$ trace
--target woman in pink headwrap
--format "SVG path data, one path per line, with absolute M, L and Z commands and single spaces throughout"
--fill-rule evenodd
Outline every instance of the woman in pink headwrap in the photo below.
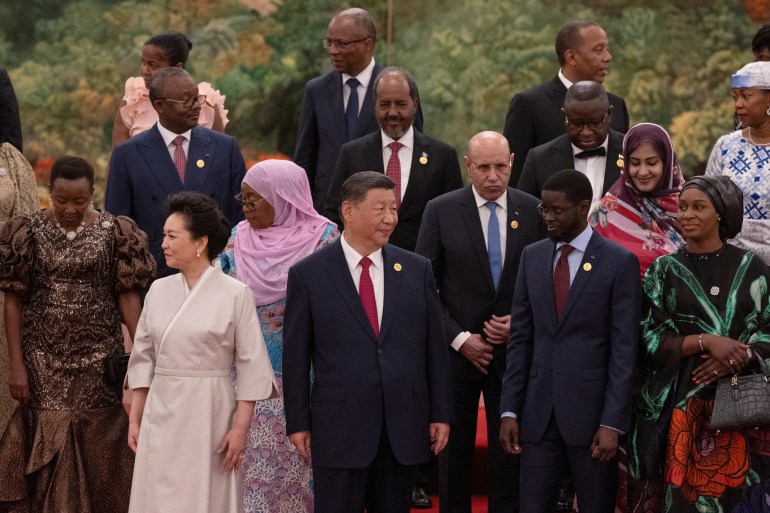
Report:
M 243 463 L 244 473 L 244 513 L 260 511 L 311 512 L 313 507 L 311 464 L 299 455 L 286 437 L 282 382 L 283 321 L 288 270 L 293 264 L 336 239 L 339 235 L 336 225 L 313 210 L 309 185 L 305 171 L 291 161 L 267 160 L 252 166 L 245 175 L 238 198 L 242 202 L 245 219 L 236 226 L 227 248 L 220 258 L 223 271 L 249 286 L 253 294 L 262 331 L 280 391 L 278 398 L 258 402 L 252 419 Z

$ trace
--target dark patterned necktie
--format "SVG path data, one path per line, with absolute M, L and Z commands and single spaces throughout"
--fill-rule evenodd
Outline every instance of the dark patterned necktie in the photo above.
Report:
M 398 152 L 404 146 L 400 143 L 395 141 L 387 145 L 391 150 L 391 155 L 387 164 L 386 175 L 394 181 L 395 187 L 394 193 L 396 198 L 396 209 L 400 208 L 401 198 L 401 175 L 400 160 L 398 156 Z
M 570 269 L 568 260 L 568 256 L 574 248 L 569 245 L 563 245 L 560 250 L 560 254 L 555 267 L 553 279 L 553 291 L 555 307 L 557 316 L 557 320 L 561 320 L 561 316 L 568 297 L 570 286 Z
M 369 268 L 372 262 L 368 257 L 363 257 L 360 262 L 362 269 L 359 284 L 359 295 L 365 311 L 374 331 L 376 337 L 379 338 L 379 326 L 377 308 L 373 285 L 369 271 Z
M 184 184 L 186 163 L 186 158 L 183 147 L 184 137 L 180 135 L 175 138 L 172 142 L 176 147 L 174 153 L 174 164 L 178 173 L 181 183 Z

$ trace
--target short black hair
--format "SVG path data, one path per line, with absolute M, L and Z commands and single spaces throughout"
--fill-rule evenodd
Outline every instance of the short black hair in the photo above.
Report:
M 376 189 L 384 189 L 391 190 L 395 189 L 395 184 L 392 179 L 382 173 L 373 171 L 361 171 L 353 174 L 343 183 L 340 194 L 340 216 L 342 219 L 342 203 L 348 201 L 355 205 L 364 200 L 369 190 Z
M 378 85 L 383 76 L 387 74 L 395 74 L 403 76 L 407 82 L 409 89 L 409 94 L 411 99 L 417 103 L 419 100 L 419 92 L 415 81 L 411 74 L 406 69 L 398 67 L 387 67 L 382 69 L 376 77 L 373 85 L 374 97 L 376 100 Z
M 168 31 L 157 34 L 153 36 L 144 43 L 144 45 L 152 45 L 160 48 L 163 54 L 170 66 L 176 66 L 176 64 L 181 63 L 183 67 L 185 66 L 191 49 L 193 45 L 185 35 L 179 32 L 173 31 Z
M 182 68 L 172 67 L 160 69 L 153 77 L 149 89 L 149 96 L 151 104 L 160 99 L 167 98 L 169 93 L 167 90 L 166 84 L 171 78 L 178 77 L 189 77 L 191 81 L 192 78 L 187 71 Z
M 80 157 L 64 155 L 58 158 L 53 163 L 50 175 L 49 188 L 52 189 L 55 180 L 60 178 L 67 180 L 76 180 L 82 178 L 86 178 L 91 188 L 94 186 L 94 169 L 92 165 L 84 159 Z
M 770 49 L 770 24 L 765 24 L 758 30 L 752 40 L 751 47 L 752 45 L 752 51 L 756 53 L 764 49 Z
M 595 26 L 600 26 L 595 22 L 591 21 L 573 20 L 562 26 L 557 34 L 555 45 L 555 49 L 560 66 L 564 65 L 566 61 L 565 56 L 566 51 L 570 49 L 576 49 L 582 42 L 581 30 L 585 28 Z
M 191 233 L 193 240 L 197 240 L 205 236 L 208 237 L 207 255 L 209 260 L 212 260 L 224 250 L 231 232 L 231 224 L 218 207 L 215 201 L 205 194 L 189 191 L 183 191 L 170 196 L 167 203 L 167 216 L 178 213 L 184 217 L 186 229 Z
M 586 175 L 574 169 L 566 169 L 558 172 L 547 179 L 542 188 L 542 191 L 563 192 L 568 201 L 575 204 L 585 201 L 591 201 L 593 197 L 593 190 L 590 182 Z

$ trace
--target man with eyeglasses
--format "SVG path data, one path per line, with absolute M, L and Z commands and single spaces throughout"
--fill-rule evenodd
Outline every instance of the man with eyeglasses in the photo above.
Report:
M 376 39 L 376 25 L 371 13 L 359 8 L 351 8 L 342 11 L 332 18 L 323 42 L 334 70 L 309 81 L 306 86 L 301 110 L 294 156 L 294 162 L 306 170 L 316 211 L 322 212 L 332 174 L 341 146 L 345 143 L 378 130 L 373 108 L 373 81 L 382 69 L 372 57 Z M 422 112 L 418 109 L 415 122 L 418 129 L 422 130 Z
M 515 156 L 511 175 L 510 184 L 515 187 L 520 178 L 527 155 L 532 148 L 550 141 L 564 133 L 562 109 L 567 91 L 573 83 L 588 80 L 602 83 L 607 75 L 612 57 L 609 51 L 609 43 L 606 32 L 597 24 L 591 21 L 571 21 L 562 26 L 557 35 L 555 47 L 560 69 L 557 75 L 551 80 L 515 95 L 512 100 L 505 121 L 504 133 Z M 628 130 L 629 118 L 626 104 L 622 98 L 609 94 L 609 103 L 614 107 L 611 125 L 614 130 L 624 133 Z
M 324 215 L 338 224 L 342 222 L 338 208 L 340 191 L 346 179 L 357 172 L 366 171 L 375 171 L 387 174 L 396 184 L 395 190 L 398 209 L 398 224 L 390 238 L 390 243 L 403 249 L 414 251 L 425 205 L 435 197 L 463 186 L 462 177 L 456 152 L 451 146 L 422 134 L 414 125 L 415 116 L 419 105 L 417 86 L 410 74 L 402 68 L 389 67 L 384 69 L 374 81 L 374 108 L 379 130 L 343 145 L 333 173 L 326 200 Z
M 198 126 L 198 119 L 205 96 L 199 94 L 196 83 L 184 69 L 173 67 L 159 70 L 149 88 L 150 101 L 158 114 L 158 122 L 150 129 L 129 139 L 114 149 L 110 160 L 105 201 L 105 209 L 115 215 L 125 215 L 133 219 L 148 236 L 150 249 L 157 263 L 159 278 L 176 272 L 166 266 L 161 247 L 164 223 L 166 218 L 165 203 L 168 196 L 181 191 L 197 191 L 211 196 L 233 225 L 243 218 L 241 206 L 234 196 L 240 191 L 241 182 L 245 174 L 245 164 L 236 140 L 228 135 Z
M 563 169 L 575 169 L 583 173 L 588 177 L 593 190 L 592 203 L 598 202 L 620 175 L 621 167 L 618 163 L 622 148 L 623 135 L 610 127 L 615 111 L 609 101 L 608 95 L 600 83 L 592 81 L 584 81 L 573 84 L 567 92 L 564 103 L 562 125 L 566 133 L 552 141 L 536 147 L 529 152 L 517 188 L 539 198 L 544 184 L 550 177 Z
M 484 398 L 489 446 L 488 502 L 490 513 L 513 513 L 519 511 L 519 458 L 505 454 L 498 440 L 500 425 L 499 411 L 501 384 L 505 369 L 505 354 L 509 331 L 511 302 L 521 253 L 524 247 L 546 237 L 544 223 L 536 209 L 538 202 L 536 198 L 508 186 L 512 157 L 507 141 L 501 133 L 484 131 L 470 139 L 464 163 L 471 184 L 466 188 L 448 193 L 431 200 L 426 207 L 418 238 L 416 252 L 431 260 L 444 312 L 446 338 L 449 345 L 455 413 L 455 421 L 447 448 L 439 457 L 440 509 L 441 513 L 471 513 L 471 489 L 477 418 L 480 396 Z

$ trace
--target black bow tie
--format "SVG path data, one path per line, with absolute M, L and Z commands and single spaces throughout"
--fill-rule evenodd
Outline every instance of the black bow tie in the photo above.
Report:
M 587 150 L 579 152 L 580 153 L 575 154 L 575 158 L 586 159 L 591 157 L 602 156 L 602 157 L 606 156 L 606 149 L 602 146 L 591 150 Z

